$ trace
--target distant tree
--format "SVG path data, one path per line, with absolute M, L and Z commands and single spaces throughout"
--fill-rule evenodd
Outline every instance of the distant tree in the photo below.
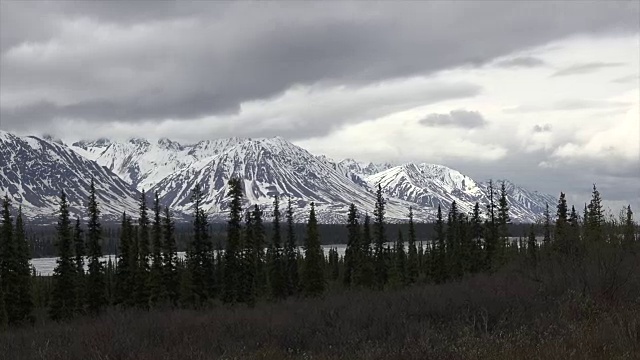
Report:
M 409 209 L 409 224 L 407 258 L 407 269 L 406 284 L 412 284 L 416 282 L 418 278 L 419 274 L 419 268 L 418 253 L 416 247 L 416 235 L 415 228 L 413 211 L 411 207 Z
M 401 229 L 398 229 L 398 235 L 397 240 L 395 244 L 393 253 L 394 255 L 392 271 L 392 275 L 390 281 L 394 287 L 401 287 L 407 283 L 406 276 L 406 272 L 407 258 L 406 253 L 404 247 L 404 238 Z
M 384 245 L 386 241 L 384 217 L 385 219 L 385 201 L 380 184 L 378 184 L 376 195 L 376 202 L 374 212 L 374 233 L 375 245 L 374 249 L 375 265 L 375 281 L 377 289 L 383 289 L 387 281 L 388 273 L 384 253 Z
M 480 271 L 484 262 L 484 253 L 483 249 L 484 245 L 484 240 L 482 220 L 481 215 L 480 206 L 477 201 L 474 206 L 473 212 L 471 216 L 470 224 L 471 228 L 471 236 L 473 240 L 471 256 L 472 260 L 472 266 L 471 271 L 474 272 Z
M 361 259 L 360 228 L 358 221 L 358 211 L 354 203 L 350 204 L 347 223 L 347 231 L 348 235 L 344 258 L 345 266 L 343 282 L 346 286 L 350 286 L 357 276 L 357 270 L 360 266 Z
M 94 182 L 92 178 L 90 186 L 88 208 L 87 240 L 88 250 L 88 270 L 86 282 L 87 296 L 87 311 L 92 314 L 97 314 L 101 312 L 107 304 L 105 271 L 103 265 L 100 261 L 102 254 L 101 242 L 102 240 L 102 230 L 100 220 L 100 213 L 97 202 Z
M 25 230 L 22 213 L 22 208 L 19 207 L 16 219 L 14 237 L 13 242 L 14 258 L 11 262 L 11 277 L 8 278 L 10 287 L 7 288 L 9 293 L 12 295 L 11 299 L 12 303 L 10 307 L 11 312 L 8 315 L 9 322 L 16 323 L 32 320 L 31 314 L 34 306 L 32 297 L 31 286 L 31 270 L 29 262 L 30 256 L 29 246 L 26 239 Z M 6 212 L 3 216 L 3 223 L 7 216 Z M 8 220 L 11 220 L 9 215 Z
M 551 242 L 551 220 L 548 203 L 546 205 L 545 210 L 543 216 L 543 244 L 544 246 L 548 246 Z
M 456 201 L 452 201 L 447 218 L 446 237 L 445 276 L 445 281 L 452 277 L 461 277 L 462 273 L 460 258 L 460 233 L 459 214 Z
M 330 248 L 328 256 L 328 278 L 333 281 L 335 281 L 339 278 L 340 272 L 340 260 L 338 252 L 336 248 Z
M 154 216 L 152 226 L 152 250 L 151 261 L 150 284 L 150 301 L 152 305 L 154 305 L 161 301 L 163 296 L 166 292 L 164 288 L 163 275 L 163 258 L 162 253 L 164 248 L 162 240 L 163 240 L 162 228 L 161 209 L 157 190 L 154 194 L 154 201 L 153 210 Z
M 224 256 L 224 264 L 222 294 L 222 301 L 225 303 L 235 303 L 238 299 L 240 292 L 239 283 L 241 270 L 240 261 L 240 252 L 242 224 L 242 204 L 243 192 L 240 180 L 233 178 L 228 182 L 229 190 L 227 196 L 231 197 L 230 210 L 230 215 L 227 228 L 227 244 Z
M 286 283 L 287 295 L 294 295 L 297 291 L 299 283 L 299 277 L 297 255 L 297 248 L 294 228 L 293 211 L 290 197 L 288 200 L 286 215 L 287 229 L 287 238 L 285 246 L 285 252 L 284 257 L 285 264 Z
M 2 218 L 2 228 L 0 232 L 0 277 L 5 306 L 5 311 L 7 315 L 7 323 L 13 323 L 18 321 L 19 307 L 19 277 L 16 272 L 17 266 L 17 259 L 18 257 L 14 234 L 13 221 L 11 217 L 11 202 L 6 194 L 3 201 Z
M 269 262 L 268 266 L 270 293 L 271 298 L 282 299 L 286 297 L 287 293 L 285 269 L 285 260 L 282 245 L 281 225 L 280 223 L 281 215 L 278 195 L 276 195 L 273 204 L 274 208 L 273 213 L 273 221 L 272 226 L 273 230 L 272 239 L 269 249 Z
M 176 241 L 175 238 L 175 226 L 171 216 L 169 207 L 165 208 L 164 216 L 162 219 L 162 228 L 163 240 L 162 244 L 163 248 L 163 263 L 162 267 L 163 287 L 165 294 L 164 298 L 168 299 L 169 302 L 175 306 L 179 298 L 179 285 L 180 287 L 179 276 L 177 266 L 178 262 Z
M 509 206 L 507 196 L 506 184 L 502 180 L 500 191 L 500 196 L 498 201 L 497 218 L 497 227 L 498 235 L 497 248 L 496 267 L 501 266 L 505 261 L 505 253 L 509 237 L 509 226 L 511 222 L 509 211 Z
M 628 247 L 636 243 L 635 235 L 636 230 L 636 224 L 633 218 L 633 213 L 630 205 L 628 205 L 626 209 L 625 217 L 625 221 L 623 227 L 623 244 Z
M 535 233 L 534 229 L 534 225 L 531 225 L 529 231 L 528 239 L 527 244 L 527 248 L 528 256 L 530 260 L 533 264 L 537 264 L 537 242 Z
M 69 207 L 64 189 L 61 193 L 59 215 L 57 227 L 57 240 L 56 244 L 58 252 L 58 257 L 53 274 L 53 287 L 51 295 L 49 314 L 53 320 L 63 320 L 72 318 L 74 314 L 76 300 L 74 295 L 76 292 L 76 271 L 73 259 L 71 220 L 70 222 Z M 3 276 L 3 280 L 7 278 Z
M 566 195 L 561 191 L 557 206 L 557 212 L 554 230 L 554 240 L 557 250 L 561 253 L 565 255 L 569 255 L 569 241 L 568 237 L 569 233 L 568 212 L 568 208 L 565 196 Z
M 362 237 L 360 256 L 360 262 L 356 272 L 357 273 L 356 282 L 357 285 L 369 288 L 374 287 L 374 265 L 371 245 L 372 243 L 371 227 L 370 222 L 370 216 L 366 213 L 363 224 Z
M 136 306 L 143 309 L 147 309 L 149 307 L 150 295 L 149 281 L 150 269 L 150 244 L 149 233 L 150 223 L 148 215 L 148 208 L 146 204 L 146 193 L 143 189 L 141 196 L 139 206 L 139 212 L 137 238 L 137 248 L 138 258 L 136 270 L 135 293 L 135 300 Z
M 435 247 L 432 251 L 434 254 L 434 261 L 432 261 L 434 267 L 433 272 L 435 283 L 441 283 L 446 281 L 448 272 L 447 267 L 446 240 L 443 217 L 442 216 L 442 212 L 440 204 L 438 204 L 436 221 L 435 226 L 435 241 L 436 239 Z
M 133 297 L 135 286 L 135 274 L 137 266 L 137 259 L 134 252 L 133 235 L 134 230 L 132 226 L 132 220 L 123 212 L 121 225 L 120 240 L 116 270 L 116 289 L 115 300 L 116 304 L 120 304 L 125 306 L 129 306 L 133 305 Z
M 81 220 L 77 218 L 73 233 L 75 250 L 75 259 L 74 259 L 76 271 L 76 308 L 75 312 L 80 313 L 84 313 L 86 302 L 86 292 L 87 290 L 85 286 L 86 278 L 85 280 L 84 261 L 85 252 L 84 235 L 81 225 Z
M 304 294 L 311 297 L 318 296 L 324 292 L 325 286 L 323 270 L 324 257 L 320 242 L 315 211 L 315 205 L 312 201 L 307 228 L 307 232 L 305 240 L 305 251 L 304 268 L 302 279 Z
M 587 216 L 585 220 L 586 226 L 586 241 L 592 244 L 598 244 L 604 242 L 604 227 L 605 221 L 603 208 L 599 191 L 597 189 L 595 183 L 593 186 L 592 198 L 587 208 L 588 212 Z
M 578 250 L 578 246 L 580 239 L 580 222 L 579 217 L 574 206 L 572 206 L 571 212 L 569 218 L 569 226 L 568 233 L 567 237 L 569 241 L 569 249 L 570 253 L 574 253 Z
M 204 193 L 199 184 L 196 184 L 191 199 L 194 205 L 193 238 L 191 245 L 191 250 L 187 265 L 190 272 L 190 277 L 197 306 L 202 305 L 212 294 L 214 286 L 213 281 L 213 247 L 208 232 L 208 222 L 206 213 L 202 207 L 202 203 L 204 199 Z
M 489 271 L 496 268 L 493 266 L 495 266 L 499 252 L 500 230 L 498 221 L 499 217 L 495 200 L 495 191 L 493 181 L 489 180 L 489 202 L 487 205 L 487 218 L 485 222 L 485 229 L 484 233 L 485 239 L 485 270 Z

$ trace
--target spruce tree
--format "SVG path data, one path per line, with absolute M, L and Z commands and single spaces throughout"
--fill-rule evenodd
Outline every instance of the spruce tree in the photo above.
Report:
M 297 254 L 297 248 L 294 228 L 293 211 L 290 197 L 288 200 L 286 215 L 287 229 L 287 238 L 285 246 L 285 260 L 286 289 L 289 296 L 293 295 L 297 292 L 299 283 L 299 278 Z
M 77 217 L 73 235 L 74 237 L 75 256 L 74 260 L 76 272 L 76 313 L 84 313 L 86 302 L 85 274 L 84 267 L 84 259 L 85 253 L 84 234 L 81 225 L 81 220 Z
M 164 216 L 162 219 L 162 230 L 163 240 L 162 244 L 163 248 L 163 262 L 162 266 L 163 288 L 165 292 L 165 297 L 172 305 L 176 305 L 179 298 L 179 276 L 177 266 L 178 264 L 177 249 L 175 237 L 175 227 L 169 208 L 165 208 Z
M 384 219 L 385 215 L 385 201 L 380 184 L 378 184 L 378 188 L 376 194 L 376 202 L 374 212 L 374 233 L 375 245 L 374 249 L 375 265 L 375 281 L 377 289 L 383 289 L 388 279 L 387 261 L 385 261 L 384 246 L 386 240 Z
M 416 282 L 418 278 L 419 274 L 419 268 L 418 253 L 416 247 L 416 237 L 414 219 L 413 211 L 411 207 L 409 209 L 409 224 L 407 258 L 407 269 L 406 284 L 412 284 Z
M 72 239 L 71 220 L 70 222 L 69 207 L 64 189 L 61 193 L 59 215 L 57 227 L 57 239 L 56 244 L 58 256 L 52 277 L 53 285 L 51 296 L 49 313 L 52 320 L 64 320 L 72 318 L 74 314 L 76 298 L 72 295 L 76 293 L 76 270 L 73 260 Z
M 240 260 L 241 270 L 240 277 L 240 284 L 241 286 L 238 298 L 238 302 L 245 302 L 251 307 L 255 306 L 257 295 L 257 276 L 258 260 L 256 240 L 257 235 L 256 232 L 257 230 L 255 224 L 256 220 L 254 211 L 247 211 L 243 242 L 244 246 L 241 253 Z
M 434 267 L 433 272 L 435 283 L 441 283 L 447 280 L 447 269 L 446 238 L 441 207 L 438 203 L 436 222 L 435 225 L 435 232 L 436 246 L 432 249 L 432 253 L 434 256 L 432 263 Z
M 529 259 L 534 265 L 537 263 L 537 242 L 533 224 L 530 227 L 528 239 L 527 244 L 527 251 Z
M 302 282 L 304 293 L 308 297 L 320 296 L 324 292 L 325 286 L 324 274 L 323 269 L 324 257 L 320 242 L 315 211 L 315 204 L 311 201 L 311 208 L 307 225 L 307 232 L 305 240 L 305 252 L 304 265 L 302 277 Z
M 343 279 L 343 283 L 347 286 L 350 286 L 354 282 L 354 278 L 358 276 L 357 272 L 360 267 L 361 257 L 360 230 L 360 226 L 358 222 L 358 212 L 355 204 L 351 203 L 349 210 L 347 224 L 347 230 L 348 236 L 344 259 L 345 267 Z
M 34 305 L 32 295 L 32 287 L 31 268 L 29 262 L 31 256 L 26 237 L 21 205 L 16 218 L 15 235 L 16 255 L 16 279 L 18 280 L 17 287 L 17 309 L 16 317 L 19 322 L 32 320 L 32 313 Z
M 227 243 L 224 258 L 224 265 L 222 291 L 222 301 L 225 303 L 233 303 L 237 302 L 240 292 L 239 284 L 241 268 L 240 263 L 240 251 L 242 227 L 241 223 L 242 219 L 242 206 L 243 192 L 241 183 L 239 179 L 231 178 L 228 183 L 229 191 L 227 196 L 231 197 L 230 208 L 230 215 L 227 228 Z
M 500 195 L 498 202 L 497 220 L 498 234 L 496 266 L 499 266 L 503 264 L 505 260 L 505 253 L 509 236 L 509 225 L 511 222 L 509 212 L 509 207 L 507 197 L 507 192 L 504 180 L 501 184 Z
M 137 307 L 144 309 L 149 308 L 150 294 L 149 284 L 150 266 L 150 249 L 149 228 L 150 223 L 148 215 L 148 208 L 146 204 L 146 193 L 143 189 L 141 196 L 139 206 L 139 213 L 137 237 L 137 260 L 135 288 L 135 302 Z
M 120 239 L 116 271 L 116 290 L 115 303 L 127 306 L 132 306 L 134 301 L 133 297 L 135 288 L 135 274 L 137 266 L 136 264 L 137 260 L 134 254 L 133 234 L 134 230 L 132 226 L 132 222 L 130 217 L 123 213 L 122 217 Z
M 6 195 L 3 201 L 2 218 L 2 225 L 0 242 L 0 278 L 2 282 L 3 291 L 8 323 L 13 323 L 19 321 L 19 277 L 17 271 L 17 266 L 18 252 L 14 234 L 13 223 L 11 216 L 11 202 Z
M 588 206 L 588 214 L 585 220 L 586 224 L 586 233 L 587 241 L 592 244 L 598 244 L 604 241 L 604 229 L 605 222 L 603 208 L 599 191 L 597 189 L 595 183 L 593 186 L 592 198 Z
M 372 240 L 370 220 L 369 214 L 365 214 L 363 225 L 361 248 L 360 255 L 361 253 L 360 264 L 358 270 L 357 285 L 369 288 L 374 287 L 374 265 L 372 251 Z
M 196 305 L 202 305 L 208 298 L 213 296 L 213 290 L 214 286 L 213 281 L 213 247 L 208 232 L 208 222 L 206 213 L 202 207 L 202 203 L 204 199 L 204 194 L 199 184 L 196 185 L 192 193 L 192 201 L 194 205 L 193 238 L 190 255 L 188 262 L 188 267 L 195 297 Z
M 636 241 L 635 236 L 636 229 L 636 225 L 633 218 L 633 213 L 630 205 L 628 205 L 626 209 L 625 216 L 625 221 L 623 227 L 623 244 L 627 247 L 634 245 Z
M 401 287 L 407 283 L 406 276 L 406 270 L 407 258 L 404 247 L 404 239 L 402 231 L 399 228 L 398 233 L 398 237 L 394 247 L 393 271 L 393 275 L 391 281 L 392 284 L 397 287 Z
M 265 257 L 265 248 L 266 246 L 264 225 L 262 219 L 262 211 L 256 203 L 253 208 L 252 216 L 253 220 L 253 229 L 252 233 L 254 237 L 254 246 L 255 260 L 256 292 L 256 296 L 261 296 L 267 291 L 267 273 Z
M 154 305 L 161 301 L 164 293 L 166 293 L 163 285 L 163 260 L 162 253 L 163 249 L 162 236 L 162 228 L 161 209 L 157 190 L 154 195 L 154 203 L 153 210 L 154 216 L 152 226 L 152 248 L 150 282 L 150 301 L 152 305 Z
M 270 297 L 277 299 L 284 299 L 287 295 L 287 291 L 285 275 L 285 260 L 281 243 L 282 239 L 280 222 L 281 214 L 279 204 L 279 198 L 277 194 L 274 199 L 273 222 L 273 229 L 272 240 L 269 249 L 270 253 L 268 257 L 270 259 L 268 267 L 269 271 L 269 275 Z
M 472 247 L 471 255 L 472 261 L 471 271 L 476 272 L 480 271 L 484 262 L 484 238 L 482 222 L 481 215 L 480 206 L 477 201 L 474 206 L 473 212 L 471 216 L 470 224 L 471 228 L 471 236 L 473 240 Z
M 100 220 L 100 213 L 96 197 L 94 182 L 92 180 L 90 186 L 88 209 L 87 240 L 88 256 L 88 271 L 86 280 L 87 298 L 87 310 L 92 314 L 97 314 L 101 312 L 107 304 L 106 291 L 106 283 L 104 265 L 99 261 L 102 254 L 101 242 L 102 240 L 102 230 Z
M 551 241 L 551 220 L 548 203 L 546 205 L 545 210 L 543 216 L 543 244 L 545 247 L 549 245 Z
M 554 231 L 555 244 L 560 253 L 565 255 L 569 255 L 569 241 L 568 236 L 569 232 L 568 215 L 568 208 L 565 196 L 566 195 L 561 191 L 557 206 L 557 212 Z
M 451 276 L 457 278 L 461 276 L 460 251 L 460 238 L 459 215 L 457 207 L 457 203 L 453 200 L 448 214 L 446 232 L 446 246 L 445 269 L 445 280 L 448 280 Z

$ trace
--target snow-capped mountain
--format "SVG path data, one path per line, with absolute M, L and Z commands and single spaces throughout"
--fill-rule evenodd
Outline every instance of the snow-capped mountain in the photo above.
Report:
M 281 138 L 267 139 L 245 139 L 205 161 L 200 161 L 160 181 L 152 190 L 161 193 L 162 201 L 178 211 L 189 212 L 191 208 L 191 191 L 198 183 L 206 195 L 203 202 L 206 209 L 215 214 L 225 213 L 228 207 L 227 188 L 228 180 L 232 178 L 242 178 L 246 204 L 257 204 L 269 211 L 276 193 L 284 199 L 291 198 L 298 213 L 304 218 L 311 202 L 315 202 L 319 219 L 324 222 L 345 221 L 349 204 L 353 202 L 359 209 L 372 209 L 375 202 L 373 192 L 359 178 L 357 182 L 345 176 L 329 159 L 314 156 L 307 151 Z M 392 218 L 404 218 L 410 204 L 396 199 L 391 199 L 387 210 Z
M 416 204 L 420 207 L 436 208 L 440 204 L 446 211 L 452 202 L 456 201 L 459 209 L 467 213 L 472 211 L 475 203 L 486 204 L 489 200 L 489 183 L 477 183 L 471 178 L 445 166 L 432 164 L 414 164 L 410 163 L 391 168 L 365 178 L 372 188 L 380 185 L 384 193 L 390 196 Z M 552 196 L 535 193 L 514 185 L 510 182 L 504 181 L 509 205 L 511 218 L 516 221 L 534 221 L 544 210 L 546 202 L 552 204 L 556 201 Z M 494 190 L 496 201 L 502 181 L 494 181 Z
M 68 146 L 58 141 L 29 137 L 21 138 L 4 132 L 2 136 L 3 147 L 0 153 L 3 166 L 0 176 L 2 189 L 36 216 L 50 214 L 57 204 L 57 194 L 62 187 L 73 193 L 73 207 L 83 209 L 88 181 L 93 176 L 102 191 L 104 212 L 118 216 L 123 210 L 135 213 L 138 191 L 158 191 L 163 205 L 170 206 L 178 216 L 191 213 L 191 190 L 199 183 L 205 194 L 204 204 L 212 218 L 224 219 L 228 208 L 227 183 L 231 177 L 242 178 L 246 196 L 245 207 L 258 203 L 269 216 L 274 195 L 280 194 L 284 208 L 287 198 L 292 199 L 297 219 L 305 220 L 310 202 L 315 201 L 320 222 L 343 222 L 346 218 L 349 204 L 353 202 L 363 212 L 370 212 L 374 209 L 376 187 L 380 185 L 387 199 L 387 218 L 391 221 L 401 221 L 407 218 L 408 208 L 412 207 L 418 220 L 433 220 L 438 204 L 446 211 L 454 200 L 463 211 L 470 211 L 477 200 L 484 208 L 488 198 L 488 186 L 446 166 L 422 163 L 402 165 L 363 163 L 349 158 L 338 162 L 324 156 L 316 156 L 282 138 L 256 139 L 234 138 L 202 141 L 187 146 L 164 138 L 154 143 L 140 138 L 121 142 L 102 139 L 95 141 L 81 141 Z M 547 203 L 554 204 L 555 197 L 529 191 L 505 181 L 513 221 L 533 221 L 539 218 Z M 496 189 L 501 185 L 497 180 Z
M 61 142 L 53 139 L 46 140 L 35 137 L 19 137 L 0 130 L 0 194 L 8 196 L 15 206 L 21 205 L 25 216 L 32 218 L 46 218 L 53 217 L 58 208 L 60 192 L 65 189 L 70 206 L 70 210 L 73 215 L 82 217 L 86 214 L 85 205 L 87 200 L 90 181 L 94 179 L 98 201 L 103 215 L 108 218 L 118 217 L 124 211 L 135 212 L 138 193 L 132 186 L 105 168 L 79 155 Z

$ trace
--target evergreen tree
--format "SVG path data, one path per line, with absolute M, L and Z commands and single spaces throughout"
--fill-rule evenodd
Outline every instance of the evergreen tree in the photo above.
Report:
M 136 264 L 137 260 L 133 250 L 133 229 L 130 217 L 123 212 L 121 226 L 120 240 L 116 270 L 116 286 L 115 303 L 127 306 L 133 305 L 133 295 L 135 287 L 134 278 L 137 265 Z
M 264 225 L 262 219 L 263 212 L 258 205 L 254 205 L 252 214 L 254 227 L 252 233 L 254 237 L 254 246 L 253 250 L 255 254 L 255 264 L 254 262 L 256 281 L 256 296 L 262 296 L 267 291 L 267 273 L 265 257 L 265 250 L 266 246 Z
M 256 225 L 255 212 L 251 211 L 247 211 L 246 216 L 246 220 L 244 236 L 244 248 L 241 254 L 241 287 L 238 299 L 239 302 L 246 302 L 251 308 L 255 305 L 257 294 L 257 276 L 258 260 L 256 239 L 257 237 L 256 231 L 257 231 Z
M 544 246 L 548 246 L 550 244 L 551 240 L 551 220 L 548 203 L 546 205 L 545 210 L 543 216 L 543 244 Z
M 348 237 L 344 260 L 345 264 L 344 276 L 343 277 L 343 282 L 346 286 L 350 286 L 354 282 L 354 278 L 358 276 L 357 272 L 360 267 L 361 257 L 360 230 L 360 226 L 358 222 L 358 212 L 355 204 L 351 203 L 349 210 L 347 224 L 347 229 Z
M 385 214 L 385 202 L 380 184 L 379 183 L 376 195 L 376 202 L 374 212 L 374 233 L 375 245 L 374 249 L 375 265 L 375 281 L 377 289 L 383 289 L 387 281 L 388 274 L 387 273 L 387 265 L 384 254 L 384 245 L 386 241 L 384 218 Z
M 17 259 L 18 257 L 10 208 L 12 203 L 6 195 L 3 201 L 2 218 L 2 225 L 0 242 L 0 277 L 4 295 L 5 309 L 8 323 L 13 323 L 18 321 L 19 305 L 19 298 L 18 289 L 20 280 L 17 274 Z
M 31 268 L 29 262 L 31 257 L 28 244 L 26 238 L 21 206 L 20 205 L 16 219 L 15 234 L 16 256 L 16 262 L 17 296 L 16 317 L 18 322 L 32 320 L 31 314 L 34 306 L 32 295 L 32 289 Z
M 409 233 L 407 255 L 407 269 L 406 284 L 412 284 L 416 282 L 418 278 L 419 274 L 419 268 L 418 253 L 416 247 L 416 237 L 414 221 L 413 211 L 411 207 L 409 209 Z
M 555 224 L 554 232 L 555 244 L 557 248 L 562 254 L 567 255 L 569 254 L 569 245 L 568 232 L 569 228 L 568 219 L 568 208 L 564 193 L 561 191 L 557 206 L 557 214 Z
M 527 248 L 528 256 L 530 260 L 533 264 L 537 264 L 537 242 L 533 224 L 530 227 L 528 239 L 527 244 Z
M 163 249 L 162 236 L 162 228 L 161 209 L 157 190 L 154 194 L 154 201 L 153 210 L 154 216 L 151 230 L 152 236 L 152 249 L 151 262 L 150 285 L 150 301 L 152 305 L 154 305 L 161 301 L 163 296 L 166 292 L 163 288 L 163 260 L 162 253 Z
M 435 225 L 436 245 L 432 252 L 435 258 L 431 263 L 434 264 L 434 268 L 433 273 L 436 283 L 443 283 L 447 278 L 446 243 L 446 239 L 441 207 L 439 203 L 438 205 L 436 222 Z
M 87 296 L 87 310 L 92 314 L 99 314 L 107 304 L 105 272 L 103 264 L 99 261 L 102 254 L 101 242 L 102 238 L 102 230 L 100 220 L 100 213 L 97 202 L 94 183 L 92 178 L 90 186 L 88 209 L 87 239 L 88 255 L 88 270 L 86 282 Z
M 239 281 L 239 277 L 241 270 L 239 259 L 240 253 L 241 237 L 242 227 L 241 223 L 242 219 L 242 204 L 243 192 L 240 180 L 233 178 L 229 180 L 229 191 L 227 196 L 231 197 L 230 210 L 230 216 L 227 228 L 227 244 L 224 256 L 224 264 L 222 294 L 222 301 L 225 303 L 236 303 L 240 294 Z
M 73 261 L 71 222 L 69 212 L 69 207 L 64 190 L 61 193 L 59 215 L 57 227 L 57 240 L 56 244 L 58 252 L 58 257 L 53 274 L 53 287 L 51 295 L 49 314 L 53 320 L 62 320 L 69 319 L 73 316 L 75 309 L 75 296 L 69 296 L 76 293 L 75 285 L 76 271 Z M 3 276 L 3 280 L 8 279 Z
M 323 271 L 324 255 L 320 243 L 315 210 L 315 205 L 312 201 L 307 228 L 307 234 L 305 240 L 305 255 L 303 272 L 302 277 L 302 283 L 305 296 L 319 296 L 324 292 L 325 286 Z
M 599 191 L 597 189 L 595 183 L 593 186 L 592 198 L 588 206 L 588 214 L 585 220 L 586 226 L 586 233 L 587 241 L 592 244 L 598 244 L 604 242 L 604 228 L 605 222 L 603 208 Z
M 297 249 L 294 228 L 292 203 L 290 197 L 287 206 L 286 216 L 287 226 L 287 238 L 285 246 L 285 257 L 284 261 L 286 262 L 285 270 L 287 295 L 294 295 L 297 291 L 299 283 L 299 277 L 297 255 Z
M 509 236 L 509 225 L 511 222 L 509 212 L 509 207 L 507 197 L 507 192 L 504 180 L 501 184 L 500 195 L 498 203 L 497 220 L 498 234 L 496 266 L 499 266 L 503 264 L 505 260 L 505 253 Z
M 146 204 L 146 193 L 143 189 L 140 200 L 139 209 L 139 213 L 137 237 L 137 260 L 135 288 L 135 302 L 137 307 L 144 309 L 149 308 L 150 294 L 149 282 L 150 268 L 150 244 L 149 233 L 150 223 L 148 215 L 148 208 Z
M 454 200 L 450 207 L 447 220 L 446 241 L 446 260 L 445 271 L 446 273 L 445 280 L 451 277 L 458 278 L 462 276 L 462 272 L 460 259 L 461 255 L 460 250 L 460 238 L 459 213 L 457 208 L 457 204 Z
M 273 229 L 272 240 L 269 249 L 270 253 L 268 257 L 270 261 L 268 266 L 269 270 L 269 274 L 270 296 L 276 299 L 284 299 L 287 295 L 287 291 L 285 275 L 285 260 L 281 243 L 282 238 L 281 233 L 281 228 L 280 224 L 281 214 L 279 204 L 279 198 L 277 194 L 274 199 L 273 222 Z
M 623 233 L 623 244 L 627 247 L 631 246 L 636 243 L 635 234 L 636 225 L 633 218 L 633 213 L 630 205 L 628 205 L 626 209 L 624 226 Z
M 370 216 L 366 213 L 363 224 L 362 241 L 360 255 L 360 262 L 357 273 L 357 285 L 369 288 L 374 287 L 374 265 L 371 246 L 372 240 L 370 220 Z
M 569 218 L 568 235 L 567 233 L 568 245 L 569 246 L 568 250 L 570 254 L 574 253 L 578 250 L 578 246 L 580 238 L 580 227 L 579 218 L 574 206 L 572 206 L 571 212 Z
M 196 184 L 192 194 L 192 201 L 194 205 L 193 238 L 191 245 L 191 255 L 188 260 L 188 267 L 195 297 L 196 305 L 199 305 L 213 295 L 213 247 L 208 232 L 208 223 L 207 216 L 202 207 L 202 203 L 204 198 L 204 194 L 199 184 Z
M 393 275 L 391 281 L 392 284 L 397 287 L 401 287 L 407 283 L 406 274 L 407 257 L 405 252 L 404 245 L 404 240 L 402 231 L 399 228 L 398 233 L 398 237 L 396 243 L 394 247 L 394 253 L 395 257 L 393 263 Z
M 85 253 L 84 236 L 81 226 L 81 221 L 77 217 L 73 235 L 74 237 L 75 254 L 76 282 L 76 312 L 83 313 L 86 302 L 86 291 L 85 284 L 84 257 Z
M 179 298 L 179 276 L 177 266 L 178 262 L 176 241 L 175 238 L 175 227 L 169 208 L 165 208 L 164 217 L 162 218 L 163 252 L 162 277 L 164 296 L 171 304 L 176 305 Z
M 480 271 L 484 262 L 483 239 L 483 229 L 480 209 L 480 205 L 477 201 L 474 206 L 473 212 L 471 216 L 470 224 L 471 228 L 471 236 L 473 240 L 472 244 L 471 257 L 471 271 L 474 272 Z

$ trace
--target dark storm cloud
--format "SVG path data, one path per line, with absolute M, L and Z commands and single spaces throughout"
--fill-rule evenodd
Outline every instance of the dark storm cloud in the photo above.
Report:
M 554 73 L 552 77 L 575 75 L 592 73 L 602 69 L 614 67 L 618 67 L 624 65 L 624 63 L 616 62 L 611 63 L 603 62 L 592 62 L 590 63 L 576 64 L 559 70 Z
M 2 55 L 0 67 L 2 102 L 0 112 L 5 128 L 15 128 L 25 121 L 42 123 L 61 118 L 80 118 L 87 121 L 147 121 L 170 119 L 186 119 L 237 111 L 242 102 L 276 97 L 294 85 L 323 86 L 337 85 L 366 86 L 394 79 L 428 75 L 436 71 L 470 64 L 481 65 L 519 50 L 579 33 L 604 34 L 616 31 L 637 31 L 638 4 L 634 2 L 607 3 L 547 2 L 431 2 L 375 3 L 264 2 L 258 3 L 114 1 L 96 2 L 29 2 L 1 2 L 0 48 Z M 520 59 L 511 65 L 527 66 L 527 61 Z
M 539 58 L 531 56 L 524 56 L 520 57 L 516 57 L 499 61 L 494 64 L 496 67 L 509 68 L 518 68 L 520 67 L 529 68 L 545 66 L 546 62 Z
M 476 111 L 454 110 L 447 114 L 429 114 L 418 122 L 425 126 L 447 126 L 467 128 L 476 128 L 486 126 L 486 121 L 480 113 Z

